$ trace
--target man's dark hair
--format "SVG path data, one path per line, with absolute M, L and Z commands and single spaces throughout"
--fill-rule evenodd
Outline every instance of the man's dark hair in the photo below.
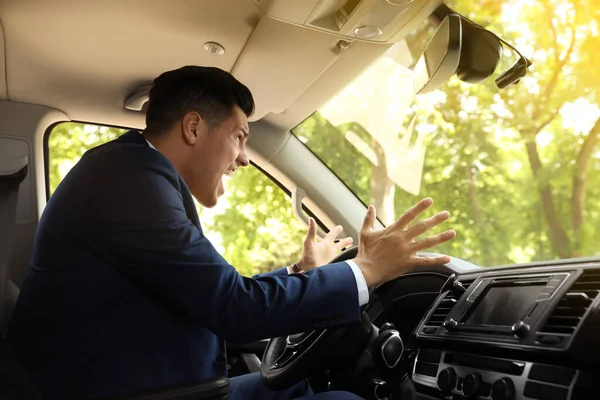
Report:
M 210 130 L 214 129 L 225 119 L 231 115 L 236 104 L 249 117 L 254 111 L 254 101 L 250 90 L 229 73 L 218 68 L 212 67 L 187 66 L 163 73 L 155 79 L 149 94 L 149 100 L 146 112 L 146 134 L 155 136 L 165 133 L 188 112 L 195 111 L 206 121 Z

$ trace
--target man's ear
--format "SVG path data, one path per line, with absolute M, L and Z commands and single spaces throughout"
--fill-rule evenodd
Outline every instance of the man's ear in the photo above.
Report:
M 194 112 L 189 112 L 185 114 L 181 122 L 182 124 L 182 132 L 184 140 L 187 144 L 192 145 L 196 143 L 199 139 L 201 137 L 207 133 L 207 127 L 206 123 L 202 117 L 198 113 Z

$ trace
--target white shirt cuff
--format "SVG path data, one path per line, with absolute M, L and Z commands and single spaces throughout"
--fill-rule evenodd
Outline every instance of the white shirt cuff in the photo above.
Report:
M 357 286 L 358 294 L 359 306 L 366 305 L 369 301 L 369 291 L 367 286 L 366 281 L 360 269 L 356 263 L 352 260 L 346 260 L 345 262 L 349 265 L 352 270 L 354 274 Z

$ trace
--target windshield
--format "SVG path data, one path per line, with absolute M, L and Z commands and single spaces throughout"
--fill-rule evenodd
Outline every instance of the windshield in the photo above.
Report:
M 435 28 L 426 23 L 405 41 L 394 45 L 359 76 L 293 131 L 365 204 L 375 204 L 380 221 L 387 225 L 422 197 L 431 196 L 435 202 L 433 211 L 448 210 L 451 214 L 450 222 L 436 232 L 452 227 L 458 233 L 455 240 L 434 250 L 486 266 L 597 255 L 600 249 L 595 240 L 596 227 L 600 226 L 600 203 L 596 195 L 600 190 L 600 154 L 597 143 L 600 126 L 600 84 L 598 22 L 600 18 L 600 3 L 594 0 L 494 1 L 461 2 L 455 10 L 502 36 L 534 62 L 527 75 L 517 84 L 501 90 L 495 86 L 494 78 L 518 60 L 507 47 L 495 74 L 478 85 L 464 83 L 455 77 L 436 91 L 414 97 L 411 68 Z

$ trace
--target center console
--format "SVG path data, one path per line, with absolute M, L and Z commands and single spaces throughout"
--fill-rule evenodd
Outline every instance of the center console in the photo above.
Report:
M 438 390 L 441 395 L 447 396 L 452 395 L 467 399 L 489 399 L 498 400 L 529 399 L 557 399 L 594 398 L 589 396 L 579 397 L 589 391 L 587 377 L 581 376 L 579 371 L 572 368 L 529 362 L 518 359 L 507 359 L 472 355 L 464 353 L 426 349 L 421 349 L 418 355 L 418 361 L 414 364 L 413 377 L 414 382 Z
M 429 394 L 442 398 L 510 400 L 517 399 L 565 400 L 595 398 L 591 376 L 600 376 L 600 265 L 590 264 L 566 269 L 560 266 L 539 267 L 519 270 L 507 269 L 453 277 L 447 281 L 438 298 L 416 330 L 417 350 L 412 373 L 413 381 Z

